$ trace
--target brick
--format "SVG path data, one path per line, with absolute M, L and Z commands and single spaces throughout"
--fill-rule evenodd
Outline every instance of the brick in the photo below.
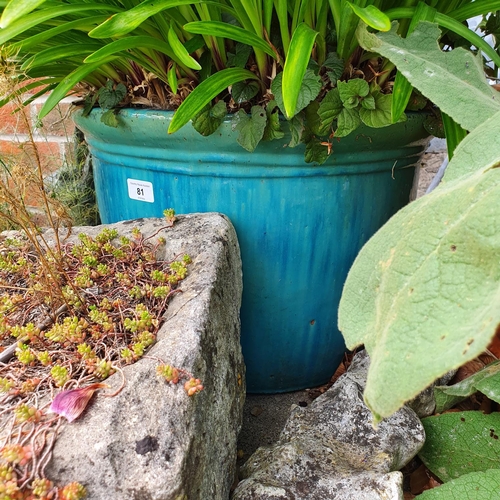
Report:
M 9 103 L 4 106 L 0 108 L 0 134 L 24 134 L 27 132 L 27 128 L 26 121 L 23 117 L 21 112 L 13 113 L 17 106 L 13 103 Z M 29 119 L 29 110 L 27 110 L 28 114 L 28 121 Z
M 29 168 L 34 169 L 36 166 L 36 158 L 32 144 L 27 143 L 13 142 L 2 140 L 0 143 L 0 154 L 3 160 L 11 164 L 17 162 L 22 164 Z M 44 141 L 36 143 L 39 156 L 42 164 L 42 168 L 45 175 L 54 172 L 62 166 L 65 149 L 65 144 L 60 142 L 50 142 Z
M 73 98 L 66 98 L 42 120 L 42 126 L 36 130 L 43 135 L 55 135 L 63 137 L 71 138 L 74 132 L 75 127 L 70 115 Z M 31 112 L 34 125 L 37 121 L 37 116 L 46 100 L 43 96 L 42 98 L 36 99 L 31 106 Z

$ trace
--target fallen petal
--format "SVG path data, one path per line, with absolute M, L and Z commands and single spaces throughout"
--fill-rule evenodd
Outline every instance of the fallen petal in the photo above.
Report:
M 74 421 L 83 412 L 95 391 L 100 388 L 110 387 L 106 384 L 102 383 L 95 383 L 88 386 L 60 392 L 54 399 L 49 409 L 49 411 L 65 417 L 70 422 Z

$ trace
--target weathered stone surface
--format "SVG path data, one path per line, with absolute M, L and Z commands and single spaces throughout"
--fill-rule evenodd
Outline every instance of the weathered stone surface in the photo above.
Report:
M 436 401 L 434 395 L 434 388 L 437 386 L 447 385 L 453 378 L 458 370 L 451 370 L 442 377 L 438 379 L 423 391 L 415 398 L 406 404 L 421 418 L 429 416 L 433 414 L 436 408 Z
M 166 237 L 165 260 L 188 252 L 193 261 L 188 276 L 182 283 L 182 293 L 176 294 L 166 313 L 166 321 L 159 333 L 157 342 L 142 360 L 124 368 L 127 383 L 122 392 L 114 398 L 96 397 L 79 420 L 65 426 L 57 441 L 47 475 L 58 482 L 79 481 L 87 487 L 89 500 L 227 500 L 235 472 L 237 435 L 240 429 L 244 399 L 244 368 L 239 339 L 239 311 L 242 288 L 239 249 L 234 229 L 226 218 L 218 214 L 196 214 L 179 217 L 174 227 L 163 230 L 157 235 Z M 187 370 L 203 381 L 204 390 L 192 398 L 188 397 L 181 384 L 172 387 L 156 376 L 157 359 Z M 163 219 L 147 219 L 112 225 L 122 234 L 130 234 L 132 227 L 137 227 L 146 235 L 153 235 L 165 224 Z M 107 380 L 114 389 L 121 384 L 120 374 L 115 374 Z M 77 228 L 74 232 L 85 232 L 95 235 L 101 228 Z
M 397 500 L 403 498 L 401 473 L 397 471 L 413 458 L 424 443 L 425 433 L 419 419 L 410 408 L 405 407 L 389 418 L 381 422 L 377 429 L 373 429 L 371 413 L 363 402 L 362 393 L 366 380 L 369 358 L 364 352 L 355 357 L 349 370 L 325 393 L 314 401 L 308 408 L 294 407 L 277 444 L 271 447 L 259 448 L 244 465 L 241 471 L 242 480 L 234 492 L 233 500 L 332 500 L 379 500 L 386 499 Z

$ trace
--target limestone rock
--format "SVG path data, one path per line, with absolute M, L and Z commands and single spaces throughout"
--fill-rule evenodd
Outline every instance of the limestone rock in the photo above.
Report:
M 244 368 L 239 339 L 240 330 L 239 311 L 242 288 L 239 248 L 234 230 L 227 218 L 219 214 L 195 214 L 179 217 L 174 227 L 162 230 L 158 235 L 166 237 L 165 260 L 188 253 L 192 259 L 188 276 L 181 284 L 182 293 L 176 294 L 166 312 L 166 320 L 159 333 L 157 342 L 140 362 L 125 367 L 126 386 L 117 397 L 107 398 L 98 395 L 78 421 L 65 425 L 56 443 L 52 459 L 46 471 L 48 476 L 61 484 L 76 480 L 86 486 L 89 500 L 227 500 L 234 477 L 236 460 L 236 439 L 241 426 L 245 391 Z M 181 384 L 174 386 L 166 384 L 156 374 L 157 359 L 189 371 L 202 380 L 205 389 L 194 397 L 188 397 Z M 165 224 L 163 219 L 148 219 L 113 224 L 120 234 L 129 235 L 133 227 L 138 227 L 145 236 L 154 234 Z M 84 232 L 94 235 L 103 227 L 91 228 L 76 228 L 73 233 Z M 120 374 L 115 374 L 106 381 L 115 388 L 121 384 Z
M 372 415 L 364 404 L 362 394 L 366 381 L 369 359 L 365 353 L 358 353 L 349 370 L 326 392 L 306 408 L 294 407 L 277 443 L 271 447 L 258 449 L 249 459 L 241 470 L 242 481 L 238 484 L 232 500 L 332 500 L 380 500 L 389 498 L 394 500 L 403 499 L 401 472 L 396 472 L 412 459 L 423 445 L 425 438 L 424 430 L 416 414 L 410 408 L 404 407 L 390 418 L 383 420 L 375 430 L 372 425 Z

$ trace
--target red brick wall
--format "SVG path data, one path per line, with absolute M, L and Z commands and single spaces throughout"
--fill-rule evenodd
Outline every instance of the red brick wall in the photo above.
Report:
M 25 111 L 25 119 L 20 112 L 14 114 L 15 105 L 9 104 L 0 109 L 0 156 L 3 162 L 9 166 L 15 164 L 21 165 L 25 168 L 34 168 L 36 163 L 36 157 L 33 152 L 33 148 L 29 141 L 28 122 L 32 131 L 37 150 L 39 155 L 45 177 L 61 168 L 65 160 L 71 161 L 72 149 L 71 145 L 74 128 L 69 112 L 73 98 L 67 98 L 61 101 L 60 105 L 45 117 L 39 127 L 37 116 L 47 97 L 42 97 L 33 101 Z

